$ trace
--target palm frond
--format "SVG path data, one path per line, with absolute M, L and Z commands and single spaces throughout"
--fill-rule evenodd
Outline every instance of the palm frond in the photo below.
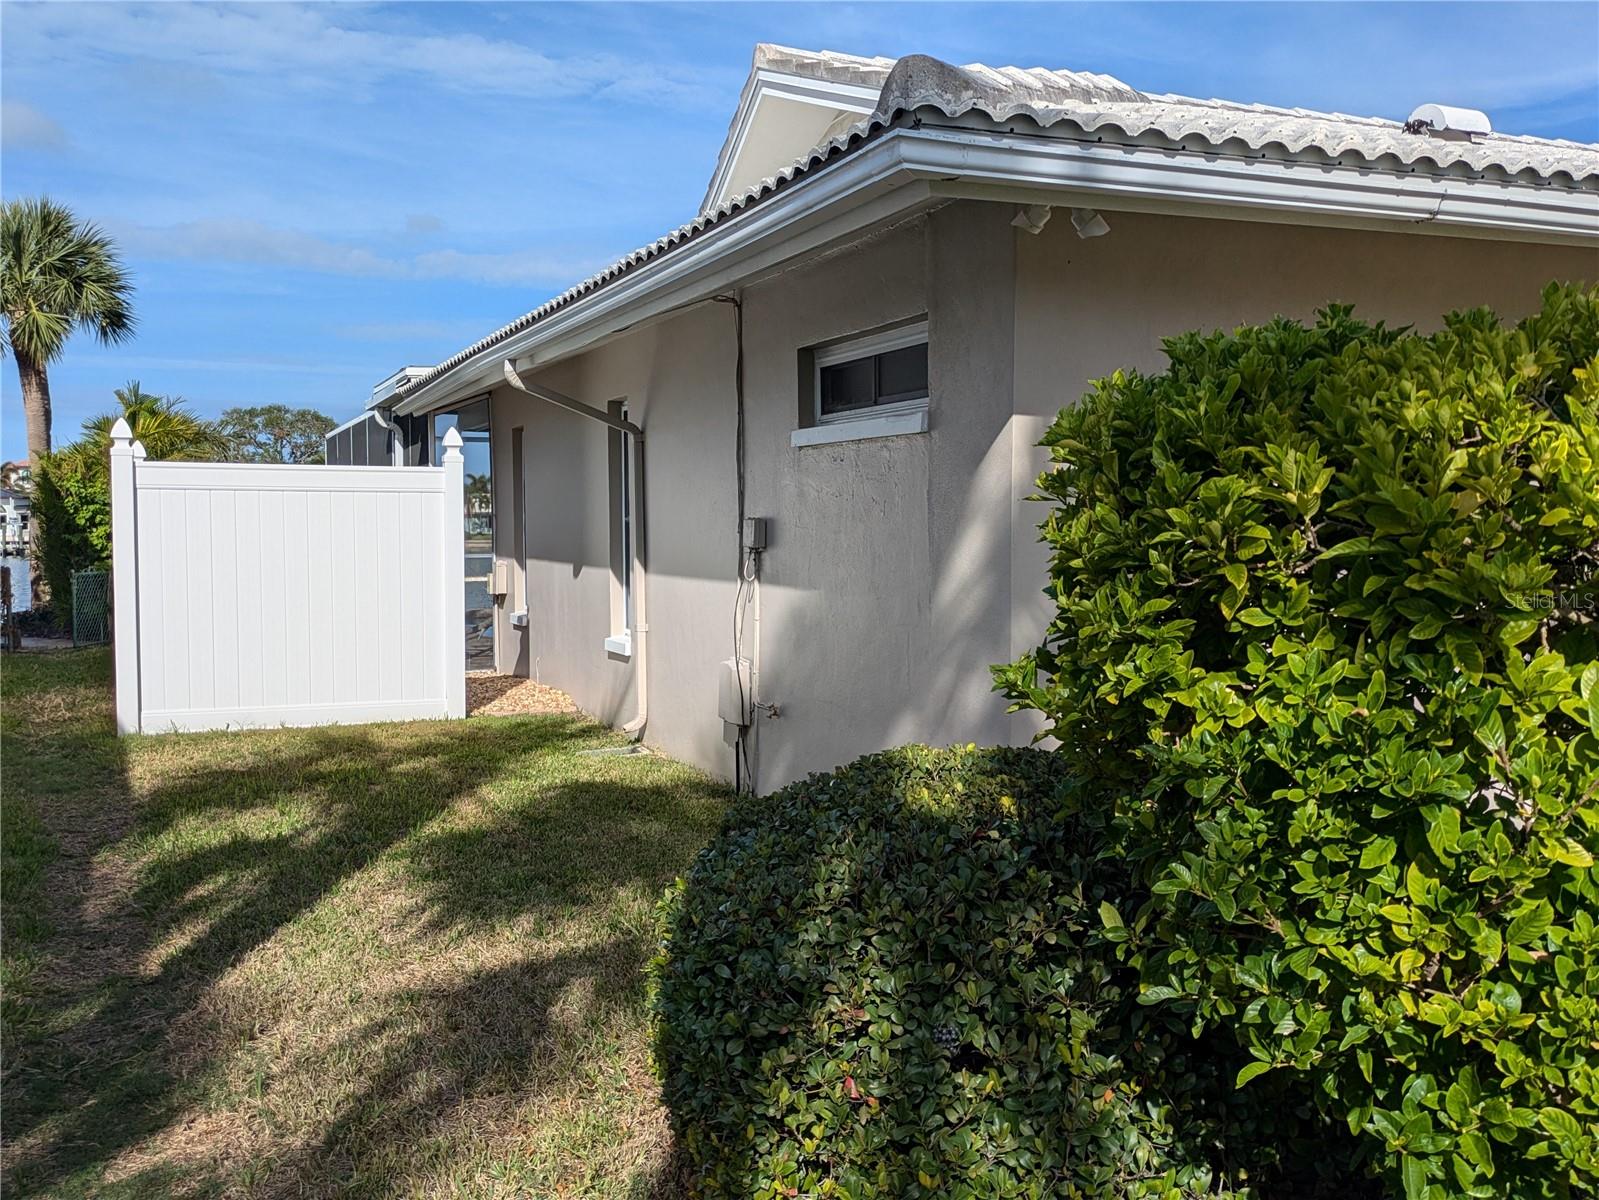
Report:
M 152 460 L 212 461 L 226 458 L 227 441 L 216 425 L 194 414 L 179 397 L 162 396 L 144 392 L 137 380 L 114 392 L 119 408 L 86 421 L 78 447 L 102 460 L 109 452 L 112 428 L 119 417 L 127 421 L 135 439 L 140 442 Z
M 72 332 L 81 328 L 107 344 L 131 338 L 137 324 L 131 305 L 133 290 L 131 279 L 110 237 L 96 225 L 78 219 L 69 208 L 45 196 L 8 201 L 0 206 L 0 314 L 5 324 L 5 346 L 14 353 L 21 353 L 42 365 L 58 358 Z

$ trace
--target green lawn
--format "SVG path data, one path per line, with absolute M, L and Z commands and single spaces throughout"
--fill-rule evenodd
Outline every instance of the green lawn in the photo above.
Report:
M 670 1194 L 669 1139 L 648 1064 L 641 966 L 652 948 L 654 899 L 714 829 L 727 795 L 700 773 L 659 757 L 581 756 L 581 750 L 620 743 L 613 733 L 572 717 L 525 717 L 316 730 L 114 738 L 104 651 L 9 656 L 3 661 L 4 1177 L 6 1195 L 131 1197 L 396 1195 L 645 1197 Z

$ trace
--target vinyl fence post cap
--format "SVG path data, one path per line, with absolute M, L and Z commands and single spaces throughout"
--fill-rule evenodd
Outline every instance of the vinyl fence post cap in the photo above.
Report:
M 118 417 L 111 429 L 111 438 L 113 442 L 129 443 L 132 439 L 132 430 L 125 418 Z

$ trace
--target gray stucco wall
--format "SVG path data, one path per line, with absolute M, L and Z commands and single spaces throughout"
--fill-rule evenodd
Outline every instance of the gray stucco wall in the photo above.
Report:
M 1013 206 L 962 201 L 744 289 L 748 512 L 770 522 L 758 596 L 745 605 L 745 652 L 755 658 L 759 699 L 780 706 L 780 718 L 757 717 L 752 744 L 761 791 L 881 747 L 910 742 L 1026 740 L 1033 727 L 991 693 L 988 667 L 1034 645 L 1049 617 L 1035 527 L 1044 512 L 1025 500 L 1044 461 L 1034 445 L 1054 412 L 1116 366 L 1159 367 L 1159 338 L 1193 326 L 1224 327 L 1281 313 L 1304 316 L 1329 299 L 1350 300 L 1371 316 L 1429 324 L 1448 308 L 1487 302 L 1512 315 L 1528 309 L 1547 278 L 1596 274 L 1581 252 L 1460 240 L 1114 214 L 1110 236 L 1084 242 L 1059 218 L 1035 238 L 1009 226 Z M 727 777 L 734 763 L 717 713 L 718 663 L 732 655 L 737 561 L 733 310 L 710 303 L 617 338 L 545 373 L 546 382 L 597 407 L 621 397 L 648 433 L 650 744 Z M 502 605 L 497 632 L 498 667 L 566 689 L 586 712 L 618 725 L 635 714 L 634 665 L 602 648 L 614 628 L 608 436 L 603 427 L 502 388 L 493 403 L 498 553 L 514 560 L 510 430 L 525 430 L 529 630 L 513 630 Z M 929 324 L 930 420 L 927 434 L 799 448 L 789 443 L 799 415 L 798 357 L 802 348 L 925 315 Z
M 1060 408 L 1078 401 L 1093 380 L 1123 367 L 1157 371 L 1163 364 L 1160 339 L 1188 329 L 1228 329 L 1281 315 L 1309 321 L 1328 302 L 1351 303 L 1362 317 L 1434 330 L 1451 310 L 1487 304 L 1509 320 L 1537 308 L 1540 290 L 1551 280 L 1599 280 L 1599 255 L 1587 250 L 1455 238 L 1107 212 L 1111 232 L 1097 239 L 1079 239 L 1062 213 L 1037 236 L 1017 232 L 1015 496 L 1027 496 L 1048 458 L 1036 445 Z M 1035 537 L 1044 506 L 1023 502 L 1013 548 L 1012 657 L 1035 646 L 1053 611 L 1042 590 L 1047 577 L 1047 556 Z
M 746 290 L 744 295 L 748 440 L 747 512 L 768 518 L 770 548 L 763 558 L 759 605 L 758 693 L 781 708 L 779 719 L 757 718 L 753 739 L 758 786 L 769 787 L 880 745 L 904 739 L 913 724 L 904 713 L 922 685 L 920 656 L 929 623 L 928 438 L 913 436 L 794 449 L 789 443 L 799 412 L 798 354 L 801 348 L 927 313 L 927 229 L 919 220 L 852 249 Z
M 910 740 L 994 739 L 1004 734 L 1003 705 L 990 693 L 985 664 L 1005 657 L 1008 647 L 1014 241 L 1004 213 L 993 206 L 952 205 L 745 289 L 746 512 L 770 522 L 759 590 L 745 608 L 745 653 L 756 661 L 759 698 L 780 708 L 779 718 L 758 718 L 751 748 L 762 790 L 877 748 Z M 621 397 L 647 432 L 651 744 L 726 776 L 734 759 L 717 713 L 719 663 L 732 655 L 737 561 L 733 311 L 727 305 L 707 305 L 614 340 L 540 376 L 551 385 L 598 407 Z M 597 425 L 502 388 L 493 396 L 498 554 L 514 559 L 510 432 L 523 428 L 527 504 L 529 629 L 514 629 L 503 604 L 496 633 L 499 670 L 536 677 L 569 692 L 585 711 L 617 724 L 634 714 L 633 664 L 603 651 L 613 609 L 606 432 Z M 931 429 L 928 434 L 801 448 L 790 445 L 799 410 L 798 360 L 802 348 L 926 315 L 930 328 Z
M 647 740 L 673 754 L 725 774 L 732 762 L 720 739 L 715 663 L 729 656 L 734 580 L 733 386 L 734 348 L 730 315 L 721 307 L 705 307 L 629 335 L 539 375 L 542 382 L 602 409 L 612 400 L 625 399 L 630 419 L 647 429 L 649 588 L 651 706 Z M 527 506 L 527 630 L 511 627 L 509 603 L 499 608 L 495 647 L 500 671 L 531 676 L 568 692 L 583 710 L 611 724 L 625 724 L 636 712 L 633 662 L 605 651 L 604 640 L 621 629 L 612 560 L 612 481 L 610 432 L 598 424 L 503 387 L 493 394 L 497 554 L 515 560 L 510 432 L 522 426 Z

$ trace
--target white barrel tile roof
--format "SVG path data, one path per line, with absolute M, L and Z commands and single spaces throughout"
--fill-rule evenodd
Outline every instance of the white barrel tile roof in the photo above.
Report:
M 412 392 L 498 343 L 685 242 L 831 160 L 849 152 L 906 115 L 936 112 L 952 120 L 976 113 L 1000 125 L 1024 119 L 1055 136 L 1072 136 L 1062 126 L 1094 138 L 1158 139 L 1176 146 L 1226 152 L 1240 145 L 1254 153 L 1320 161 L 1357 159 L 1378 169 L 1402 168 L 1498 175 L 1508 180 L 1599 190 L 1599 145 L 1496 133 L 1464 141 L 1407 131 L 1402 123 L 1379 118 L 1167 94 L 1145 94 L 1106 74 L 1038 68 L 955 66 L 918 54 L 895 60 L 761 44 L 755 51 L 755 68 L 881 87 L 877 110 L 842 133 L 817 146 L 782 171 L 620 259 L 405 384 L 401 394 Z

